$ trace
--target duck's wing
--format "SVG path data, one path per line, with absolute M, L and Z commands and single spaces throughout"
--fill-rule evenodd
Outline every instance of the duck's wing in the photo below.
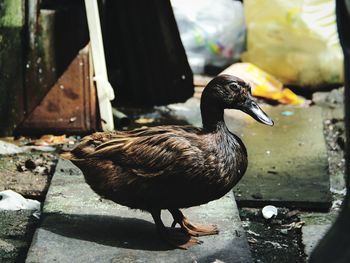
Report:
M 78 158 L 91 158 L 112 160 L 117 165 L 132 170 L 134 174 L 145 177 L 151 177 L 158 176 L 165 173 L 169 174 L 173 171 L 187 171 L 192 168 L 194 161 L 198 165 L 204 165 L 203 150 L 201 146 L 205 143 L 202 140 L 201 129 L 190 126 L 160 126 L 148 128 L 138 129 L 129 132 L 101 133 L 97 133 L 85 138 L 77 148 L 72 151 L 72 154 Z

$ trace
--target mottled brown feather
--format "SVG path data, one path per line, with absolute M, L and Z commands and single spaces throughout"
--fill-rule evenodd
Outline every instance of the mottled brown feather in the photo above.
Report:
M 88 183 L 99 194 L 129 207 L 148 210 L 155 207 L 161 208 L 174 207 L 187 207 L 204 203 L 222 196 L 236 183 L 243 174 L 246 168 L 246 151 L 240 140 L 230 133 L 213 132 L 207 133 L 201 129 L 190 126 L 160 126 L 158 127 L 144 128 L 126 132 L 96 133 L 83 138 L 82 142 L 71 152 L 71 156 L 66 156 L 74 162 L 83 172 Z M 226 147 L 217 147 L 224 141 Z M 238 172 L 231 169 L 239 167 Z M 226 125 L 219 128 L 226 129 Z M 236 153 L 232 149 L 236 149 Z

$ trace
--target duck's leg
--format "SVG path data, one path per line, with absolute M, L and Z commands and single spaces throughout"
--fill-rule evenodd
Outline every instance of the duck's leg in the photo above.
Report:
M 163 239 L 171 245 L 175 247 L 183 249 L 187 249 L 195 245 L 203 243 L 201 241 L 197 239 L 192 237 L 187 233 L 182 231 L 182 229 L 173 228 L 169 228 L 165 227 L 161 219 L 161 210 L 157 209 L 158 210 L 154 210 L 150 211 L 157 228 L 157 230 L 162 239 Z
M 179 209 L 169 209 L 169 211 L 172 215 L 174 219 L 172 226 L 173 228 L 178 223 L 184 231 L 185 230 L 189 235 L 196 236 L 214 235 L 219 233 L 216 225 L 214 225 L 192 224 L 183 214 Z

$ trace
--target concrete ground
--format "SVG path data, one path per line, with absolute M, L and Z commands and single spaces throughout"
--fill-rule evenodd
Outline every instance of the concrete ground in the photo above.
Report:
M 32 211 L 22 210 L 20 211 L 0 211 L 0 262 L 5 263 L 24 262 L 33 235 L 35 230 L 39 223 L 39 220 L 32 216 Z
M 20 149 L 17 153 L 6 155 L 0 154 L 0 191 L 10 189 L 28 198 L 36 199 L 42 202 L 45 198 L 49 185 L 50 180 L 55 169 L 57 161 L 57 154 L 49 152 L 35 151 L 21 151 L 24 149 L 16 146 L 15 152 Z M 24 262 L 34 233 L 40 221 L 32 215 L 33 211 L 22 210 L 17 211 L 0 211 L 0 262 L 8 263 L 17 262 Z M 9 150 L 5 145 L 12 145 L 2 141 L 0 143 L 0 152 L 5 149 Z M 11 150 L 14 150 L 12 146 Z

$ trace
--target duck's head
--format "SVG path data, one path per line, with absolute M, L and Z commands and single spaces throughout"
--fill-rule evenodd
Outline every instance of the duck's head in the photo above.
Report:
M 272 126 L 274 124 L 272 120 L 259 106 L 252 97 L 251 92 L 251 88 L 249 84 L 241 79 L 231 75 L 223 74 L 216 77 L 208 83 L 207 87 L 204 89 L 202 97 L 202 103 L 207 105 L 214 104 L 225 109 L 237 109 L 242 111 L 248 114 L 256 120 L 264 124 Z

